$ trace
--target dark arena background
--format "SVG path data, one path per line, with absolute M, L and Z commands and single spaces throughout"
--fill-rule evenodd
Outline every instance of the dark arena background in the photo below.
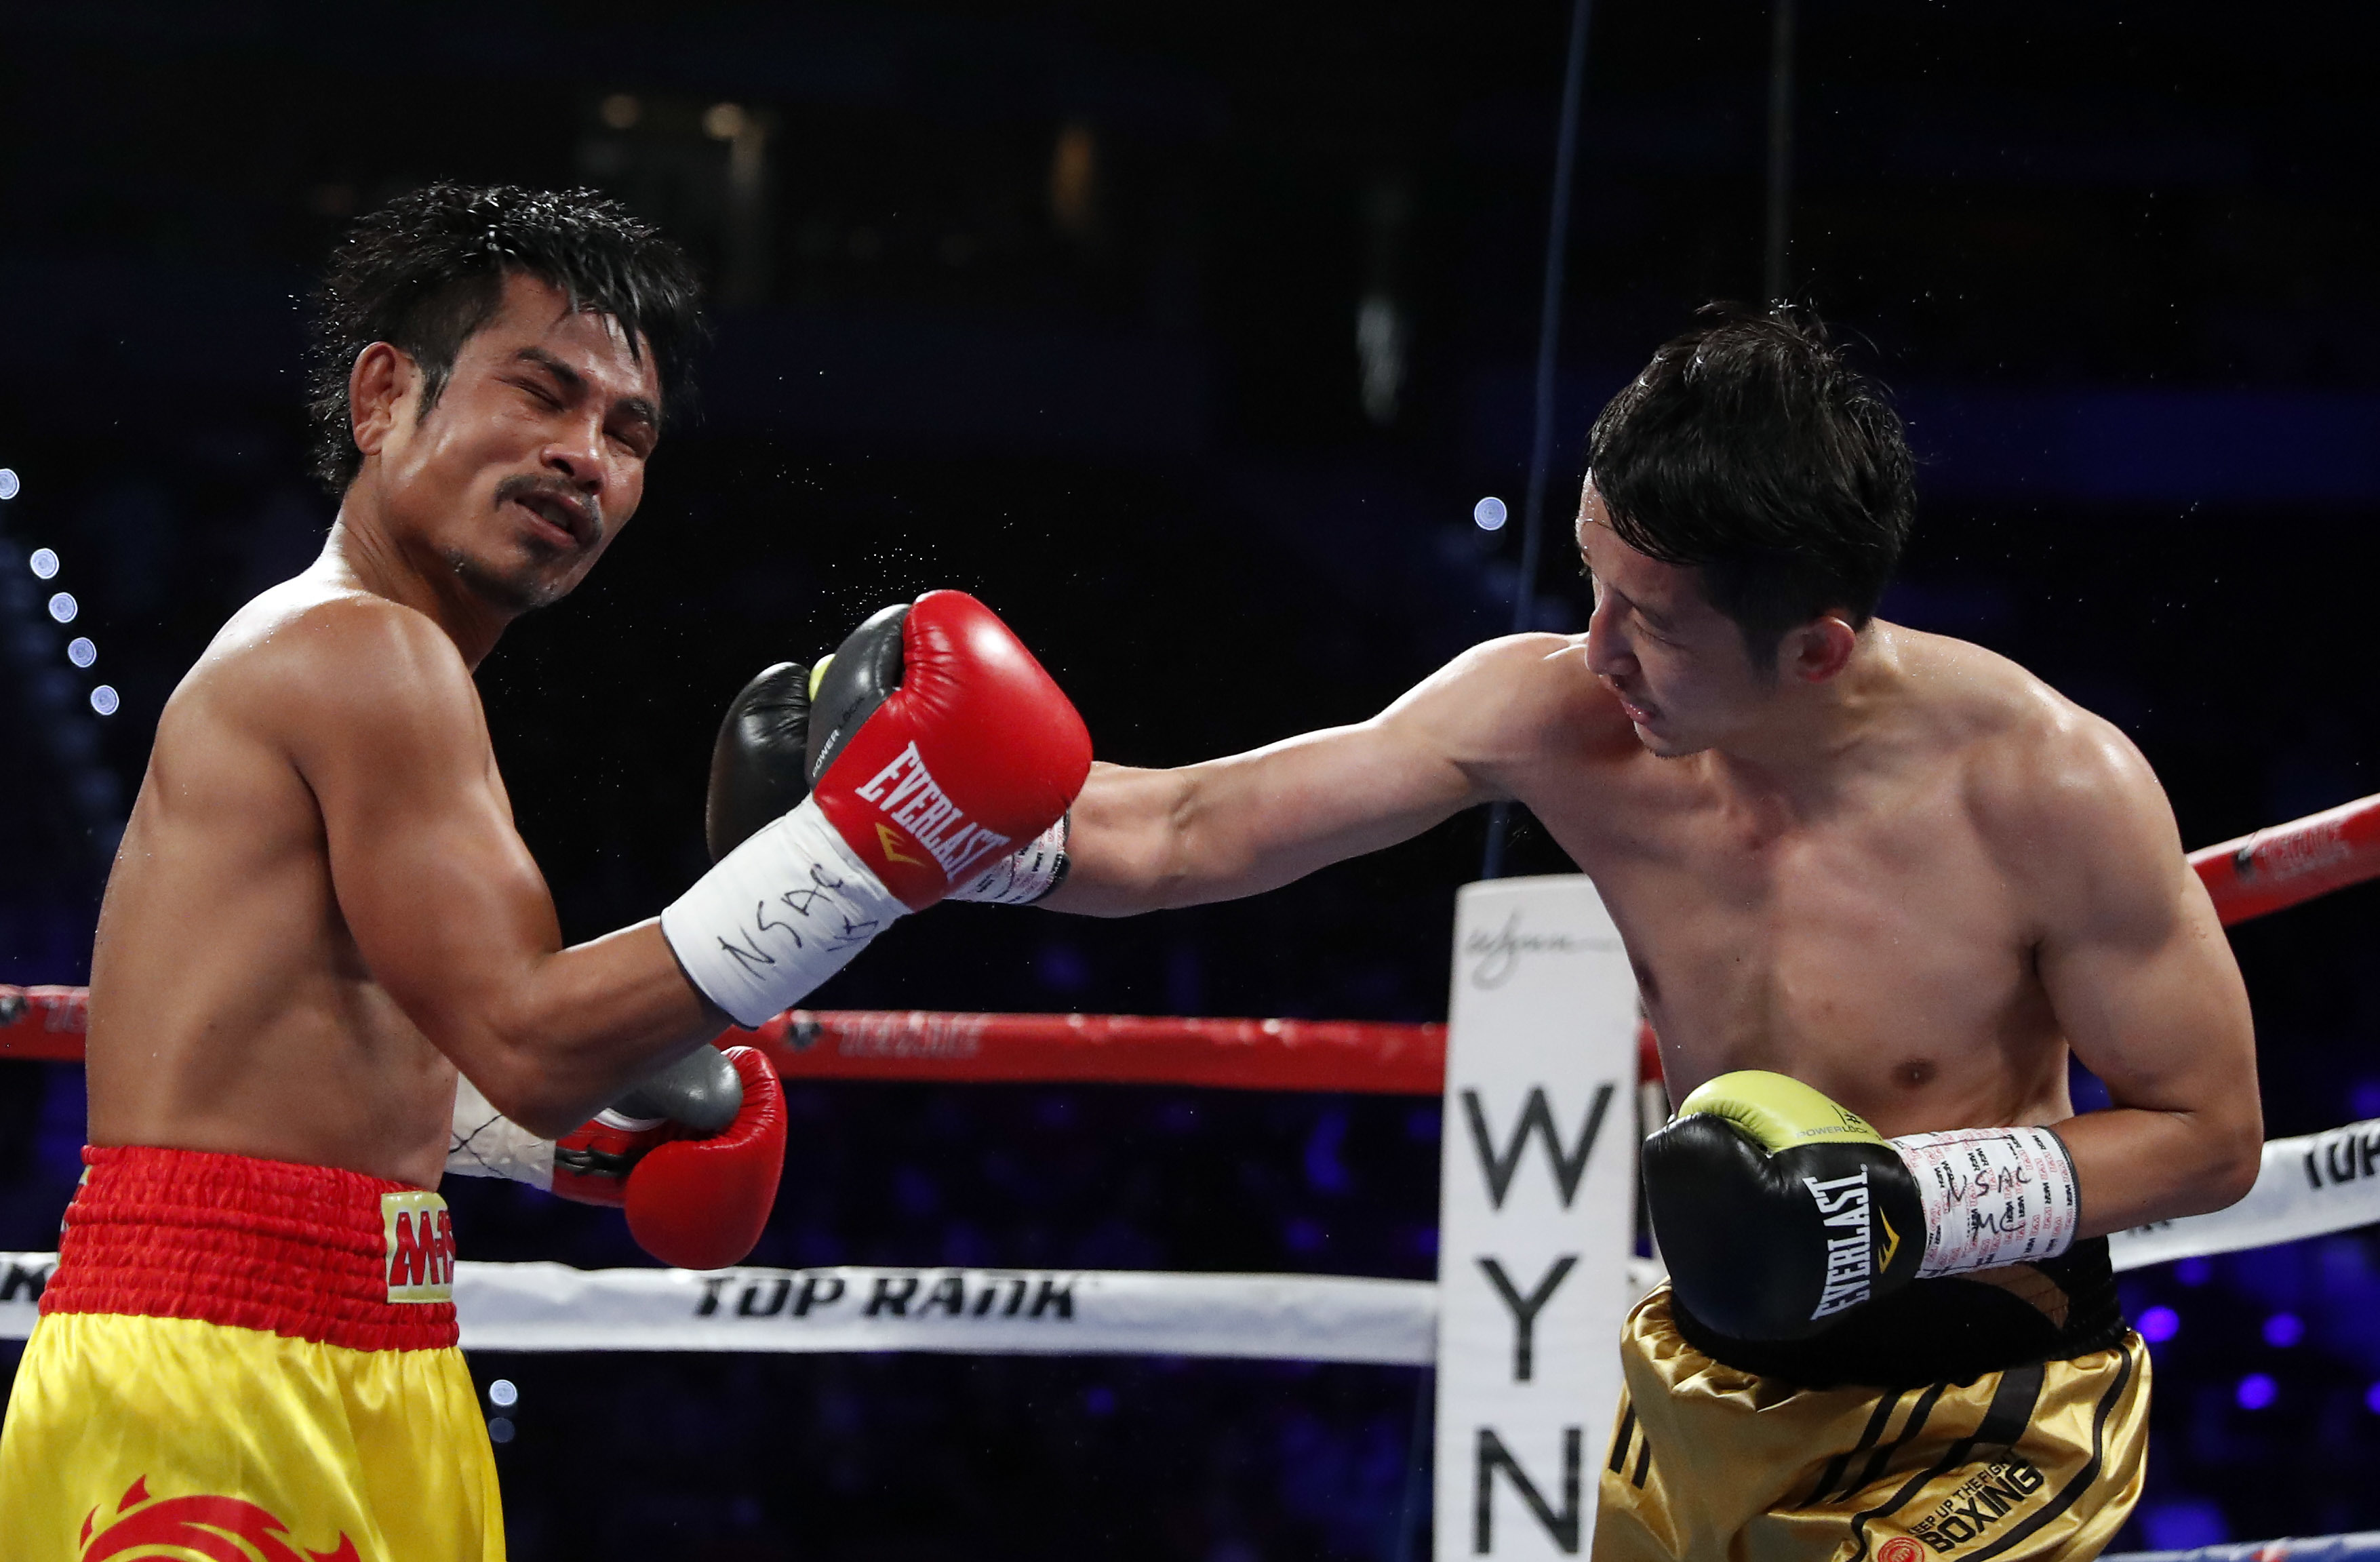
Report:
M 950 585 L 994 604 L 1075 696 L 1107 760 L 1175 764 L 1369 714 L 1462 647 L 1511 626 L 1524 529 L 1544 260 L 1571 6 L 1541 0 L 1271 4 L 462 5 L 96 4 L 0 9 L 0 982 L 84 981 L 98 894 L 164 700 L 230 610 L 314 555 L 332 507 L 302 470 L 301 308 L 331 240 L 352 214 L 431 178 L 601 187 L 667 226 L 701 261 L 716 321 L 698 418 L 670 431 L 638 519 L 575 599 L 513 629 L 480 676 L 511 798 L 575 938 L 650 915 L 700 871 L 703 770 L 723 702 L 760 665 L 820 653 L 874 607 Z M 1923 460 L 1918 537 L 1885 615 L 2009 653 L 2134 737 L 2198 846 L 2380 790 L 2371 530 L 2380 513 L 2380 114 L 2340 6 L 1769 0 L 1798 12 L 1695 0 L 1601 0 L 1592 10 L 1563 284 L 1537 626 L 1585 625 L 1567 525 L 1592 411 L 1706 299 L 1808 298 L 1895 391 Z M 1427 1551 L 1416 1369 L 1099 1358 L 486 1354 L 474 1372 L 517 1386 L 498 1454 L 516 1557 L 1404 1559 Z M 1439 1111 L 1428 1099 L 1176 1089 L 799 1084 L 784 1189 L 755 1264 L 967 1264 L 1433 1276 Z M 1486 817 L 1248 902 L 1112 924 L 962 905 L 906 923 L 811 1001 L 817 1006 L 1443 1019 L 1453 890 L 1479 873 Z M 2119 1550 L 2380 1526 L 2380 1255 L 2369 1230 L 2130 1274 L 2158 1374 L 2147 1492 Z M 2269 1135 L 2380 1114 L 2380 891 L 2366 886 L 2237 932 L 2255 1006 Z M 52 1247 L 84 1134 L 79 1066 L 0 1061 L 0 1250 Z M 500 1183 L 448 1183 L 468 1257 L 645 1264 L 617 1217 Z M 1506 870 L 1568 868 L 1524 818 Z

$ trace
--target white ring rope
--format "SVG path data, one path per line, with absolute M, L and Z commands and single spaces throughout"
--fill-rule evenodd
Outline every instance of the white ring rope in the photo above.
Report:
M 941 1267 L 583 1271 L 554 1263 L 465 1263 L 457 1265 L 455 1298 L 464 1347 L 487 1350 L 933 1351 L 1028 1354 L 1125 1353 L 1427 1365 L 1437 1361 L 1438 1286 L 1429 1282 L 1342 1277 Z M 2380 1221 L 2380 1119 L 2308 1135 L 2267 1142 L 2257 1183 L 2244 1199 L 2224 1211 L 2120 1232 L 2110 1240 L 2117 1270 L 2303 1239 Z M 0 1339 L 27 1338 L 55 1253 L 0 1253 Z M 1632 1299 L 1658 1279 L 1658 1265 L 1634 1259 L 1621 1278 Z
M 2363 1532 L 2219 1544 L 2182 1551 L 2143 1552 L 2105 1555 L 2102 1562 L 2380 1562 L 2380 1532 Z
M 2259 1177 L 2247 1195 L 2227 1209 L 2123 1231 L 2111 1238 L 2113 1265 L 2119 1271 L 2180 1259 L 2271 1245 L 2343 1230 L 2380 1221 L 2380 1119 L 2361 1120 L 2313 1134 L 2267 1141 L 2263 1149 Z
M 932 1267 L 739 1268 L 710 1272 L 652 1268 L 584 1271 L 555 1263 L 463 1263 L 456 1265 L 454 1293 L 464 1349 L 562 1352 L 595 1350 L 822 1352 L 914 1350 L 997 1354 L 1155 1354 L 1427 1365 L 1435 1360 L 1437 1287 L 1429 1282 L 1342 1277 Z M 0 1339 L 29 1335 L 55 1253 L 0 1253 Z

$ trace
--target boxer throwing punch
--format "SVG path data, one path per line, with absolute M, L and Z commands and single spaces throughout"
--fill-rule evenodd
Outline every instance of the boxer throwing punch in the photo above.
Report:
M 2262 1133 L 2250 1021 L 2240 976 L 2152 772 L 2123 735 L 1996 654 L 1872 617 L 1913 516 L 1912 465 L 1897 416 L 1806 319 L 1715 313 L 1662 349 L 1595 422 L 1576 539 L 1597 600 L 1585 636 L 1523 635 L 1474 648 L 1371 720 L 1178 770 L 1097 768 L 1074 810 L 1055 909 L 1113 915 L 1254 894 L 1497 798 L 1523 802 L 1597 884 L 1628 946 L 1682 1110 L 1645 1155 L 1649 1205 L 1673 1277 L 1633 1311 L 1621 1342 L 1628 1395 L 1602 1483 L 1594 1554 L 1601 1559 L 1807 1559 L 2089 1556 L 2107 1542 L 2138 1495 L 2144 1460 L 2147 1355 L 2119 1313 L 2104 1234 L 2233 1203 L 2255 1178 Z M 2066 1086 L 2069 1049 L 2107 1084 L 2112 1107 L 2076 1118 Z M 1943 1521 L 1964 1504 L 1985 1515 L 1975 1533 Z
M 169 700 L 104 901 L 94 957 L 88 1056 L 91 1148 L 0 1436 L 0 1552 L 30 1562 L 248 1540 L 266 1551 L 419 1562 L 501 1556 L 504 1534 L 486 1432 L 454 1341 L 452 1224 L 434 1189 L 448 1160 L 460 1072 L 519 1138 L 549 1141 L 541 1178 L 577 1196 L 622 1201 L 649 1247 L 741 1256 L 773 1193 L 784 1132 L 771 1078 L 755 1052 L 687 1072 L 728 1017 L 749 1025 L 795 1001 L 899 915 L 929 905 L 1057 820 L 1090 764 L 1080 720 L 1028 653 L 971 598 L 940 591 L 871 619 L 820 683 L 798 795 L 656 919 L 565 949 L 545 884 L 515 830 L 470 674 L 514 617 L 569 593 L 633 515 L 697 324 L 691 274 L 675 248 L 600 197 L 435 186 L 362 220 L 333 261 L 318 346 L 322 468 L 342 501 L 321 559 L 237 612 Z M 719 755 L 732 790 L 738 768 L 770 762 L 726 734 Z

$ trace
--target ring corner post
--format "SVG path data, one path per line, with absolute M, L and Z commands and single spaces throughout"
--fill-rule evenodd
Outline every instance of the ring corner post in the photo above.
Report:
M 1626 1277 L 1634 1235 L 1637 1005 L 1634 977 L 1616 928 L 1589 879 L 1570 875 L 1475 882 L 1459 892 L 1450 1009 L 1441 1178 L 1434 1537 L 1437 1556 L 1556 1557 L 1584 1556 L 1591 1546 L 1597 1480 L 1621 1389 L 1617 1336 L 1630 1300 Z

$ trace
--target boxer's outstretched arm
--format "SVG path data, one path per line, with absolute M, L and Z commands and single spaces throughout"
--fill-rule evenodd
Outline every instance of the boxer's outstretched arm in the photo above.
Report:
M 547 1138 L 565 1133 L 662 1062 L 723 1028 L 684 975 L 654 921 L 565 950 L 549 890 L 515 826 L 468 672 L 453 644 L 429 619 L 395 604 L 355 597 L 316 606 L 280 630 L 299 655 L 274 659 L 277 675 L 256 692 L 277 737 L 317 798 L 325 829 L 334 894 L 370 974 L 502 1112 Z
M 1569 639 L 1539 634 L 1493 641 L 1469 650 L 1366 722 L 1312 733 L 1244 754 L 1169 770 L 1097 766 L 1071 812 L 1066 881 L 1042 903 L 1053 910 L 1111 916 L 1243 897 L 1286 884 L 1326 865 L 1407 840 L 1464 807 L 1506 795 L 1501 778 L 1512 764 L 1524 761 L 1596 690 Z
M 2168 802 L 2144 759 L 2113 726 L 2077 712 L 2078 719 L 2010 782 L 2022 791 L 1996 820 L 2019 879 L 2032 883 L 2045 916 L 2035 959 L 2053 1010 L 2077 1058 L 2107 1084 L 2113 1106 L 2056 1125 L 2074 1159 L 2080 1192 L 2081 1236 L 2100 1235 L 2144 1223 L 2219 1209 L 2244 1196 L 2258 1172 L 2263 1132 L 2251 1012 L 2240 975 L 2205 890 L 2187 864 Z

